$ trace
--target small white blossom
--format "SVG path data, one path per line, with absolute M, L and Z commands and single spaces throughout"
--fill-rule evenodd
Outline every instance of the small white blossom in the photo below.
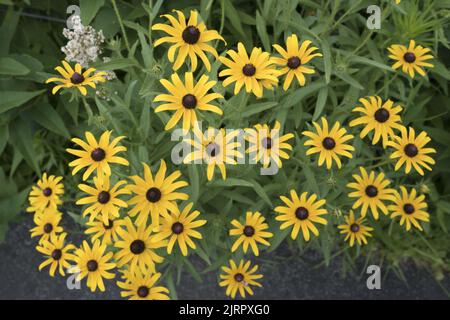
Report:
M 105 40 L 102 30 L 98 32 L 91 26 L 84 26 L 81 22 L 81 18 L 77 16 L 72 17 L 73 30 L 64 28 L 63 35 L 69 40 L 66 46 L 61 48 L 62 52 L 66 54 L 66 61 L 79 63 L 83 68 L 87 68 L 90 62 L 95 62 L 102 51 L 101 47 Z

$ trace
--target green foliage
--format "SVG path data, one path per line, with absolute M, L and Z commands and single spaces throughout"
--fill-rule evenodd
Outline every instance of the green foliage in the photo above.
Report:
M 217 269 L 230 255 L 229 222 L 247 211 L 259 210 L 268 218 L 274 237 L 269 252 L 287 240 L 295 255 L 311 249 L 322 252 L 325 264 L 338 255 L 344 256 L 349 271 L 353 260 L 363 256 L 369 261 L 384 261 L 396 270 L 405 258 L 430 267 L 438 276 L 449 269 L 450 240 L 448 233 L 450 218 L 450 170 L 446 163 L 450 159 L 449 98 L 449 3 L 441 0 L 405 1 L 398 7 L 390 0 L 379 1 L 383 14 L 382 30 L 366 29 L 365 10 L 374 1 L 302 0 L 276 0 L 128 1 L 80 1 L 83 21 L 102 31 L 109 40 L 104 53 L 112 58 L 111 62 L 95 64 L 101 70 L 116 70 L 120 79 L 106 83 L 102 89 L 111 101 L 96 97 L 92 91 L 87 99 L 75 99 L 67 94 L 51 96 L 51 87 L 43 83 L 63 57 L 59 47 L 65 44 L 61 34 L 69 1 L 39 1 L 35 0 L 8 7 L 1 15 L 0 40 L 0 184 L 0 241 L 8 222 L 17 218 L 31 184 L 45 171 L 65 176 L 66 198 L 70 203 L 77 194 L 77 178 L 71 177 L 67 164 L 70 158 L 64 150 L 71 136 L 82 136 L 86 129 L 98 133 L 111 128 L 115 135 L 126 135 L 130 168 L 116 173 L 122 176 L 141 173 L 141 161 L 155 165 L 162 158 L 169 160 L 173 143 L 163 126 L 168 120 L 167 113 L 154 113 L 153 97 L 163 91 L 158 79 L 170 77 L 172 70 L 167 58 L 167 47 L 163 45 L 155 49 L 152 44 L 161 34 L 152 32 L 149 26 L 163 20 L 158 16 L 175 8 L 183 10 L 197 9 L 208 26 L 221 32 L 229 49 L 241 40 L 247 48 L 258 45 L 272 53 L 271 44 L 283 44 L 286 36 L 296 32 L 302 40 L 310 39 L 325 56 L 313 62 L 317 73 L 301 88 L 295 86 L 284 92 L 281 87 L 259 99 L 242 94 L 234 96 L 219 83 L 214 90 L 226 96 L 221 106 L 225 115 L 219 120 L 211 120 L 210 125 L 240 128 L 279 120 L 286 131 L 296 135 L 292 157 L 275 176 L 259 176 L 259 166 L 244 165 L 228 168 L 228 180 L 207 182 L 204 166 L 171 165 L 171 170 L 179 169 L 190 183 L 188 194 L 208 221 L 196 253 L 205 262 L 206 270 L 197 270 L 188 260 L 177 255 L 168 259 L 165 278 L 174 295 L 178 275 L 183 268 L 200 281 L 202 272 Z M 356 155 L 337 172 L 318 167 L 306 157 L 301 133 L 311 121 L 324 116 L 347 125 L 358 99 L 367 95 L 379 95 L 384 99 L 393 99 L 404 107 L 403 123 L 428 132 L 438 153 L 434 169 L 424 177 L 395 171 L 385 152 L 380 148 L 360 139 L 357 127 L 349 130 L 355 137 Z M 364 249 L 349 249 L 335 227 L 352 206 L 345 185 L 360 165 L 373 169 L 383 169 L 395 186 L 404 185 L 426 191 L 431 221 L 424 233 L 406 231 L 386 217 L 371 223 L 375 228 L 375 236 Z M 281 232 L 272 209 L 280 203 L 279 197 L 292 189 L 317 193 L 328 201 L 329 225 L 320 229 L 321 236 L 307 243 L 290 240 L 287 231 Z M 427 77 L 411 80 L 391 70 L 386 48 L 391 44 L 407 42 L 411 37 L 430 47 L 437 58 Z M 216 81 L 220 62 L 214 62 L 209 76 Z M 34 19 L 23 14 L 32 11 L 51 19 Z M 225 50 L 223 43 L 216 43 L 219 53 Z M 207 73 L 203 66 L 195 75 Z

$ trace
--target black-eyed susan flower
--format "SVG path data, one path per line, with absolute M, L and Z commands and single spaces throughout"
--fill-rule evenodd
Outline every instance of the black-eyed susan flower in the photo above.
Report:
M 322 128 L 317 122 L 313 122 L 314 127 L 316 128 L 316 132 L 309 131 L 305 131 L 301 134 L 311 138 L 304 143 L 305 146 L 312 146 L 306 151 L 306 155 L 311 155 L 319 152 L 318 166 L 322 166 L 325 162 L 327 169 L 330 169 L 334 160 L 339 168 L 343 167 L 339 156 L 343 156 L 349 158 L 353 157 L 349 151 L 355 151 L 354 147 L 346 142 L 353 139 L 353 135 L 347 134 L 347 130 L 345 128 L 341 127 L 339 122 L 335 123 L 331 130 L 329 130 L 328 122 L 326 118 L 322 116 Z
M 190 59 L 192 72 L 197 69 L 197 56 L 202 60 L 207 70 L 210 71 L 211 65 L 205 52 L 210 53 L 216 58 L 218 57 L 216 49 L 208 43 L 214 40 L 220 40 L 225 41 L 216 30 L 208 30 L 203 22 L 198 21 L 199 16 L 197 11 L 191 10 L 188 21 L 181 11 L 174 10 L 178 17 L 178 19 L 171 15 L 167 14 L 161 16 L 168 19 L 171 25 L 168 25 L 159 23 L 152 26 L 152 30 L 161 30 L 168 34 L 168 35 L 157 40 L 154 44 L 155 47 L 163 43 L 170 43 L 171 45 L 168 51 L 168 59 L 173 65 L 173 70 L 178 70 L 183 64 L 188 56 Z M 178 49 L 178 55 L 175 61 L 175 56 Z
M 195 250 L 196 246 L 191 238 L 202 239 L 202 234 L 194 229 L 196 229 L 206 224 L 207 220 L 195 220 L 201 213 L 197 210 L 190 212 L 193 206 L 193 203 L 188 203 L 180 213 L 179 209 L 170 212 L 170 215 L 163 217 L 162 222 L 156 233 L 152 238 L 152 241 L 157 243 L 168 238 L 167 249 L 167 253 L 170 255 L 176 242 L 181 250 L 183 256 L 187 256 L 189 247 Z
M 245 298 L 246 294 L 253 295 L 254 293 L 251 286 L 262 287 L 262 285 L 258 282 L 256 280 L 263 278 L 263 274 L 257 274 L 258 267 L 259 266 L 255 265 L 250 269 L 251 262 L 247 261 L 241 260 L 238 266 L 233 260 L 229 260 L 229 267 L 225 266 L 221 266 L 225 274 L 220 275 L 221 280 L 218 284 L 222 287 L 226 287 L 226 295 L 234 299 L 238 291 L 242 298 Z
M 235 140 L 239 133 L 238 129 L 227 133 L 223 128 L 219 130 L 211 127 L 207 129 L 205 133 L 201 132 L 200 128 L 196 126 L 193 131 L 194 135 L 194 139 L 185 139 L 184 141 L 193 147 L 193 151 L 186 155 L 184 159 L 184 163 L 189 163 L 203 161 L 207 164 L 207 177 L 208 181 L 212 180 L 214 174 L 214 170 L 217 165 L 222 175 L 222 179 L 226 179 L 226 164 L 237 165 L 237 158 L 241 158 L 243 157 L 242 153 L 235 149 L 241 147 L 241 143 Z
M 289 227 L 293 226 L 291 233 L 291 238 L 295 240 L 300 230 L 305 241 L 310 241 L 310 230 L 315 236 L 319 236 L 319 231 L 313 223 L 318 223 L 323 225 L 327 225 L 327 220 L 320 216 L 328 213 L 326 209 L 322 208 L 326 203 L 326 199 L 317 200 L 317 196 L 315 193 L 308 196 L 308 192 L 303 192 L 299 198 L 295 190 L 290 190 L 291 199 L 281 195 L 280 198 L 287 206 L 279 206 L 274 209 L 275 212 L 280 213 L 275 219 L 283 222 L 280 227 L 281 231 Z
M 124 226 L 117 230 L 120 240 L 115 242 L 114 245 L 118 250 L 115 256 L 116 261 L 119 268 L 128 265 L 130 272 L 133 274 L 138 267 L 142 272 L 146 272 L 147 268 L 151 272 L 155 273 L 155 263 L 159 263 L 163 262 L 164 258 L 155 253 L 155 249 L 167 246 L 167 241 L 152 242 L 152 227 L 142 224 L 137 227 L 136 228 L 129 217 L 128 217 L 124 219 Z
M 118 197 L 121 195 L 132 193 L 125 187 L 126 181 L 122 180 L 117 182 L 113 187 L 110 183 L 110 176 L 105 176 L 101 178 L 97 176 L 93 179 L 94 183 L 94 187 L 84 184 L 79 184 L 78 187 L 83 191 L 89 195 L 76 201 L 76 205 L 89 205 L 83 212 L 83 217 L 89 214 L 89 221 L 93 221 L 98 215 L 105 225 L 107 225 L 109 220 L 117 219 L 120 215 L 119 212 L 120 208 L 125 208 L 129 205 Z
M 282 57 L 276 57 L 272 58 L 273 62 L 281 67 L 280 76 L 286 74 L 287 74 L 283 85 L 283 88 L 286 92 L 295 76 L 300 86 L 304 86 L 306 82 L 304 74 L 314 74 L 315 70 L 312 68 L 304 66 L 315 57 L 322 57 L 322 53 L 313 52 L 319 49 L 316 47 L 309 47 L 312 42 L 308 40 L 299 43 L 297 35 L 293 34 L 286 39 L 286 49 L 277 44 L 272 45 L 275 49 Z
M 263 52 L 261 48 L 253 48 L 250 56 L 249 57 L 243 43 L 238 43 L 238 51 L 228 50 L 227 53 L 231 60 L 225 57 L 219 57 L 219 60 L 229 68 L 221 71 L 219 74 L 220 77 L 227 77 L 223 82 L 223 86 L 228 86 L 235 81 L 234 94 L 238 94 L 244 85 L 247 93 L 253 92 L 258 97 L 262 97 L 264 88 L 271 89 L 278 84 L 278 78 L 279 73 L 274 66 L 273 61 L 270 57 L 269 53 Z
M 92 221 L 88 221 L 85 226 L 89 227 L 85 230 L 85 234 L 91 235 L 91 241 L 93 242 L 98 239 L 100 240 L 102 244 L 110 245 L 119 240 L 117 231 L 124 225 L 123 219 L 108 219 L 108 221 L 105 225 L 104 220 L 98 217 Z
M 347 188 L 356 189 L 347 195 L 351 198 L 357 198 L 352 207 L 354 209 L 361 207 L 361 213 L 362 217 L 365 217 L 369 208 L 375 220 L 378 220 L 379 216 L 378 208 L 385 214 L 388 214 L 388 210 L 384 202 L 384 201 L 393 199 L 393 195 L 394 190 L 388 187 L 390 183 L 389 179 L 385 179 L 385 175 L 381 172 L 377 175 L 373 170 L 368 174 L 364 167 L 360 167 L 361 175 L 355 174 L 352 175 L 355 181 L 347 184 Z
M 393 204 L 388 206 L 388 209 L 392 212 L 391 217 L 393 219 L 400 217 L 400 222 L 399 220 L 401 226 L 405 225 L 406 230 L 409 231 L 412 225 L 421 231 L 424 231 L 419 221 L 425 222 L 429 222 L 429 214 L 426 212 L 427 208 L 427 204 L 425 201 L 425 195 L 417 195 L 416 189 L 413 189 L 408 193 L 407 189 L 403 186 L 400 186 L 401 193 L 395 191 L 393 200 Z
M 83 150 L 73 149 L 66 149 L 67 152 L 78 157 L 79 158 L 69 163 L 69 167 L 74 167 L 72 174 L 73 176 L 79 171 L 86 167 L 87 168 L 83 175 L 83 180 L 87 180 L 90 175 L 96 170 L 99 177 L 110 176 L 111 172 L 110 163 L 116 163 L 128 166 L 129 162 L 125 159 L 116 155 L 116 154 L 127 150 L 126 147 L 117 145 L 125 136 L 120 136 L 114 139 L 110 143 L 110 138 L 112 131 L 105 131 L 101 136 L 98 142 L 91 132 L 85 132 L 86 142 L 78 138 L 73 138 L 72 141 L 81 147 Z
M 409 46 L 407 47 L 403 45 L 394 44 L 387 49 L 391 54 L 388 56 L 392 59 L 396 61 L 392 67 L 395 70 L 401 67 L 403 73 L 407 74 L 413 79 L 415 75 L 415 71 L 422 76 L 426 76 L 426 74 L 422 67 L 435 67 L 430 63 L 424 61 L 429 60 L 434 58 L 430 53 L 429 55 L 430 49 L 416 44 L 414 40 L 410 40 Z
M 431 165 L 435 165 L 435 160 L 428 155 L 436 152 L 435 148 L 427 148 L 426 146 L 431 140 L 431 139 L 424 130 L 417 137 L 415 131 L 412 127 L 409 127 L 409 134 L 407 128 L 402 127 L 400 136 L 394 136 L 393 141 L 388 141 L 387 145 L 395 149 L 395 150 L 390 156 L 391 159 L 398 159 L 394 169 L 397 171 L 405 164 L 405 173 L 409 173 L 413 167 L 422 177 L 424 174 L 422 167 L 430 171 L 432 170 Z
M 393 101 L 389 100 L 383 103 L 382 99 L 378 96 L 371 96 L 367 98 L 362 98 L 359 100 L 363 106 L 358 106 L 351 111 L 362 113 L 362 116 L 351 121 L 349 125 L 351 127 L 359 125 L 366 125 L 359 135 L 363 139 L 369 132 L 373 131 L 372 144 L 377 144 L 381 137 L 384 149 L 387 142 L 391 137 L 395 136 L 394 129 L 399 130 L 404 126 L 401 123 L 401 118 L 398 114 L 402 111 L 402 107 L 400 105 L 394 106 Z
M 353 210 L 350 210 L 349 216 L 345 216 L 345 223 L 338 226 L 339 229 L 341 229 L 340 233 L 345 235 L 345 241 L 348 241 L 351 248 L 355 243 L 355 239 L 359 246 L 367 244 L 367 237 L 372 237 L 370 232 L 374 229 L 364 224 L 365 220 L 363 216 L 357 219 L 355 217 Z
M 166 287 L 160 286 L 155 286 L 162 274 L 159 273 L 141 272 L 138 268 L 135 273 L 129 276 L 126 281 L 121 282 L 117 282 L 117 285 L 125 291 L 121 291 L 121 297 L 127 297 L 131 300 L 169 300 L 169 291 Z
M 270 165 L 272 161 L 276 164 L 278 168 L 282 168 L 282 163 L 281 159 L 289 159 L 289 154 L 283 150 L 292 150 L 292 146 L 287 141 L 295 137 L 292 133 L 290 133 L 280 136 L 280 125 L 279 121 L 276 121 L 272 129 L 266 124 L 262 125 L 258 124 L 251 128 L 246 130 L 246 138 L 249 142 L 249 147 L 246 152 L 252 156 L 252 161 L 261 162 L 266 169 Z
M 216 81 L 209 81 L 209 77 L 205 75 L 201 76 L 199 81 L 195 84 L 192 72 L 186 72 L 184 84 L 176 73 L 171 76 L 171 81 L 164 79 L 159 80 L 161 83 L 170 94 L 161 94 L 155 97 L 154 101 L 158 102 L 162 101 L 166 102 L 155 109 L 156 113 L 169 110 L 175 112 L 165 127 L 165 130 L 171 130 L 182 118 L 182 126 L 183 130 L 188 130 L 196 125 L 198 118 L 198 114 L 203 111 L 209 111 L 217 114 L 222 115 L 223 111 L 217 106 L 210 103 L 219 98 L 224 98 L 220 93 L 207 93 L 216 83 Z
M 71 244 L 65 244 L 66 232 L 58 235 L 52 233 L 48 240 L 43 241 L 40 245 L 36 246 L 36 250 L 41 253 L 45 256 L 46 260 L 39 265 L 39 271 L 48 266 L 50 266 L 49 273 L 53 278 L 57 269 L 60 275 L 65 276 L 65 272 L 64 269 L 68 269 L 71 265 L 68 261 L 73 261 L 75 256 L 73 254 L 74 249 L 75 251 L 75 246 Z
M 266 246 L 270 246 L 270 243 L 265 239 L 273 237 L 273 233 L 266 231 L 269 229 L 269 225 L 265 223 L 265 219 L 260 212 L 246 212 L 245 224 L 241 224 L 237 219 L 232 220 L 231 223 L 235 228 L 234 228 L 229 231 L 230 236 L 238 236 L 238 237 L 232 246 L 231 251 L 234 252 L 242 245 L 245 254 L 250 246 L 255 256 L 259 256 L 258 242 Z
M 76 280 L 79 281 L 87 277 L 87 285 L 93 293 L 98 288 L 101 292 L 105 291 L 105 287 L 103 279 L 113 279 L 116 275 L 110 271 L 116 267 L 115 263 L 111 261 L 113 256 L 113 252 L 106 252 L 106 244 L 101 244 L 99 240 L 95 240 L 91 248 L 87 241 L 83 241 L 82 246 L 75 251 L 75 256 L 74 260 L 76 264 L 74 268 L 71 268 L 69 272 L 76 274 Z
M 44 171 L 42 178 L 38 180 L 37 185 L 33 186 L 28 198 L 30 206 L 27 208 L 27 212 L 38 212 L 43 210 L 47 208 L 53 209 L 57 209 L 57 206 L 62 203 L 60 196 L 64 194 L 64 187 L 62 183 L 62 177 L 52 175 L 48 176 Z
M 188 200 L 188 194 L 175 191 L 188 185 L 186 181 L 176 181 L 181 176 L 181 172 L 177 170 L 166 177 L 167 166 L 164 160 L 162 160 L 159 169 L 154 178 L 151 169 L 147 164 L 143 163 L 144 169 L 144 179 L 138 176 L 129 177 L 136 183 L 127 186 L 135 195 L 128 203 L 135 206 L 127 213 L 132 217 L 138 215 L 135 223 L 138 225 L 146 225 L 149 216 L 151 216 L 151 223 L 152 227 L 158 227 L 160 215 L 168 215 L 169 211 L 173 212 L 177 210 L 175 200 Z
M 55 235 L 63 232 L 63 227 L 59 225 L 63 214 L 59 212 L 55 209 L 47 209 L 35 215 L 34 218 L 35 227 L 30 230 L 31 234 L 31 238 L 32 237 L 40 236 L 39 244 L 42 244 L 44 241 L 48 241 L 52 235 Z
M 59 72 L 63 78 L 53 77 L 46 80 L 46 83 L 54 82 L 61 83 L 52 88 L 52 94 L 56 94 L 61 88 L 76 88 L 80 91 L 83 96 L 87 96 L 87 92 L 86 85 L 95 89 L 97 82 L 105 82 L 106 80 L 107 73 L 102 71 L 96 72 L 96 68 L 90 68 L 83 72 L 81 65 L 77 63 L 74 69 L 66 61 L 62 61 L 63 67 L 59 66 L 54 69 Z

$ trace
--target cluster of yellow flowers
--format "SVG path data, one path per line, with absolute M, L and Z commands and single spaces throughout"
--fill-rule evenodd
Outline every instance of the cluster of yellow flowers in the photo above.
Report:
M 121 295 L 135 299 L 167 299 L 168 288 L 155 286 L 161 274 L 155 270 L 165 259 L 156 252 L 163 247 L 170 255 L 176 245 L 183 256 L 188 256 L 188 248 L 196 249 L 195 239 L 202 239 L 202 234 L 195 229 L 206 224 L 206 220 L 199 220 L 200 212 L 192 209 L 193 203 L 177 203 L 189 200 L 189 195 L 178 190 L 189 185 L 181 179 L 181 171 L 175 171 L 167 175 L 167 164 L 162 160 L 155 176 L 147 164 L 143 164 L 143 176 L 130 176 L 132 183 L 122 180 L 112 182 L 114 177 L 109 164 L 128 165 L 128 161 L 117 154 L 127 149 L 117 144 L 125 137 L 118 137 L 110 142 L 111 131 L 105 131 L 98 141 L 90 132 L 86 132 L 86 140 L 71 139 L 83 149 L 66 149 L 78 158 L 69 164 L 75 174 L 84 168 L 83 181 L 87 180 L 95 172 L 92 184 L 80 184 L 79 188 L 88 195 L 78 200 L 77 205 L 87 205 L 82 217 L 88 217 L 86 233 L 91 235 L 91 245 L 86 241 L 78 248 L 71 244 L 65 244 L 66 235 L 60 225 L 61 214 L 58 210 L 63 189 L 60 178 L 44 176 L 31 191 L 29 212 L 34 212 L 36 227 L 32 229 L 32 236 L 41 236 L 37 249 L 48 258 L 39 268 L 49 265 L 52 277 L 58 267 L 62 276 L 72 260 L 79 271 L 78 279 L 87 278 L 87 285 L 93 290 L 105 290 L 103 279 L 112 279 L 116 275 L 111 271 L 117 267 L 122 273 L 122 281 L 116 283 L 124 290 Z M 242 43 L 238 43 L 237 50 L 227 50 L 227 57 L 219 55 L 210 42 L 216 40 L 225 41 L 216 30 L 208 30 L 195 11 L 191 11 L 188 20 L 181 11 L 175 10 L 175 15 L 163 15 L 171 24 L 155 24 L 151 29 L 166 32 L 167 36 L 158 39 L 154 46 L 169 42 L 168 58 L 176 72 L 189 57 L 191 72 L 184 73 L 184 81 L 174 72 L 169 79 L 159 80 L 168 93 L 156 95 L 154 102 L 165 102 L 156 108 L 155 112 L 174 111 L 164 129 L 171 130 L 181 121 L 183 130 L 192 130 L 198 139 L 187 141 L 196 149 L 183 160 L 188 163 L 207 158 L 207 180 L 213 179 L 215 165 L 221 171 L 222 179 L 226 178 L 225 164 L 237 164 L 236 158 L 243 157 L 236 149 L 241 145 L 234 141 L 236 134 L 210 128 L 203 134 L 196 124 L 201 111 L 208 111 L 222 115 L 222 109 L 213 103 L 224 96 L 216 92 L 208 93 L 217 83 L 204 74 L 195 82 L 193 72 L 197 69 L 199 57 L 207 70 L 211 71 L 211 64 L 205 53 L 210 53 L 226 67 L 219 73 L 224 87 L 234 83 L 234 95 L 242 90 L 262 98 L 265 89 L 273 89 L 284 75 L 283 89 L 287 90 L 292 85 L 294 76 L 301 87 L 306 84 L 305 75 L 315 73 L 314 68 L 305 65 L 316 57 L 322 56 L 308 39 L 300 43 L 296 34 L 287 37 L 285 49 L 279 45 L 273 46 L 280 56 L 275 56 L 254 47 L 249 54 Z M 390 183 L 383 173 L 368 172 L 361 166 L 359 174 L 353 174 L 354 181 L 346 186 L 352 190 L 348 196 L 355 199 L 352 209 L 362 208 L 358 219 L 352 210 L 345 218 L 345 223 L 338 226 L 350 246 L 366 244 L 374 229 L 365 224 L 365 217 L 369 209 L 376 221 L 379 217 L 379 210 L 386 215 L 391 211 L 391 218 L 400 217 L 400 224 L 410 231 L 411 225 L 422 231 L 419 221 L 429 221 L 425 197 L 400 185 L 400 192 L 388 187 Z M 423 168 L 430 170 L 434 160 L 428 155 L 437 151 L 425 146 L 431 140 L 425 131 L 416 136 L 415 129 L 402 126 L 400 114 L 402 107 L 389 100 L 384 102 L 377 95 L 359 99 L 362 105 L 352 110 L 362 115 L 349 123 L 350 127 L 364 125 L 359 137 L 372 136 L 372 145 L 382 141 L 382 147 L 395 150 L 389 157 L 397 160 L 395 171 L 405 165 L 406 174 L 414 168 L 420 175 L 424 175 Z M 320 234 L 315 224 L 326 224 L 326 200 L 307 192 L 299 194 L 292 189 L 289 197 L 279 197 L 285 205 L 274 208 L 282 230 L 292 226 L 291 237 L 295 240 L 300 232 L 305 242 Z M 352 158 L 353 147 L 350 142 L 354 138 L 338 121 L 331 125 L 324 116 L 320 123 L 313 122 L 314 131 L 304 131 L 306 155 L 318 154 L 318 166 L 325 164 L 329 171 L 335 162 L 338 168 L 342 167 L 341 157 Z M 280 123 L 276 122 L 272 129 L 265 123 L 246 130 L 249 143 L 248 153 L 256 152 L 255 159 L 267 167 L 272 160 L 280 168 L 292 147 L 287 141 L 295 136 L 291 133 L 279 136 Z M 255 256 L 259 255 L 258 245 L 270 246 L 268 239 L 273 236 L 264 216 L 259 212 L 247 212 L 244 221 L 233 220 L 229 235 L 236 238 L 231 248 L 231 253 L 242 247 L 245 254 L 250 247 Z M 227 287 L 226 294 L 234 298 L 238 292 L 242 296 L 253 293 L 251 285 L 260 286 L 261 274 L 257 274 L 258 266 L 251 267 L 251 261 L 229 261 L 229 266 L 224 266 L 219 285 Z M 424 61 L 432 58 L 428 49 L 411 42 L 409 46 L 395 45 L 388 48 L 391 58 L 397 61 L 392 67 L 396 69 L 402 67 L 402 71 L 413 79 L 416 71 L 424 77 L 423 67 L 433 67 Z M 83 73 L 79 64 L 73 69 L 64 61 L 64 68 L 56 67 L 64 78 L 50 78 L 47 82 L 61 82 L 52 90 L 75 87 L 85 96 L 87 86 L 95 87 L 95 82 L 104 81 L 104 75 L 91 68 Z M 127 215 L 121 215 L 121 209 L 128 209 Z M 122 199 L 123 195 L 131 195 L 129 200 Z

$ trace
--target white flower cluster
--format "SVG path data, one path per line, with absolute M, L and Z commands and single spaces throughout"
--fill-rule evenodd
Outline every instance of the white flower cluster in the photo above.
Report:
M 66 46 L 62 47 L 61 50 L 66 56 L 67 61 L 79 63 L 84 68 L 88 67 L 90 62 L 94 62 L 97 60 L 98 56 L 102 52 L 101 47 L 106 40 L 101 29 L 98 33 L 93 27 L 83 25 L 79 16 L 75 16 L 72 18 L 73 30 L 64 28 L 63 35 L 69 40 Z

